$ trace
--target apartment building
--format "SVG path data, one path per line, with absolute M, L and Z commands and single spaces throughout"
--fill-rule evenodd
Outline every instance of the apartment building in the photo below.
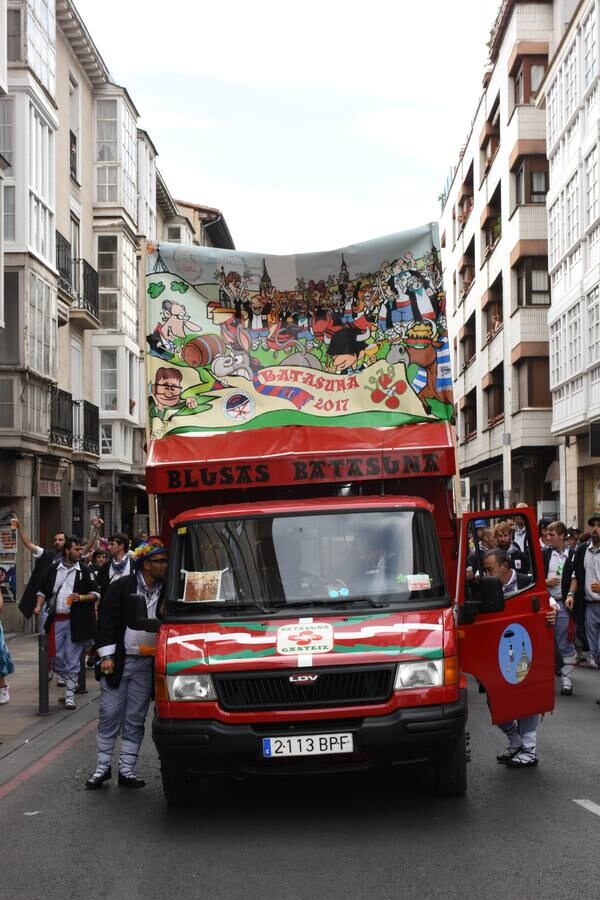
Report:
M 2 266 L 0 300 L 0 527 L 15 512 L 34 539 L 45 546 L 58 528 L 77 533 L 86 531 L 91 513 L 101 514 L 107 530 L 122 529 L 133 534 L 146 525 L 148 510 L 143 481 L 147 395 L 143 367 L 146 328 L 143 318 L 143 247 L 145 239 L 204 241 L 219 211 L 207 211 L 205 225 L 190 221 L 173 200 L 156 167 L 157 151 L 148 133 L 138 128 L 139 114 L 126 88 L 113 82 L 106 65 L 71 0 L 0 0 L 0 262 Z M 17 553 L 17 583 L 22 584 L 30 565 L 29 554 Z M 212 235 L 229 246 L 231 241 L 225 221 Z
M 558 510 L 557 438 L 551 432 L 551 398 L 549 386 L 547 313 L 550 302 L 546 210 L 548 169 L 544 112 L 536 107 L 536 99 L 547 70 L 549 46 L 553 31 L 553 3 L 504 0 L 491 33 L 489 65 L 484 76 L 483 91 L 464 147 L 441 196 L 442 212 L 440 227 L 457 416 L 458 446 L 461 475 L 467 479 L 471 508 L 497 508 L 523 501 L 548 510 Z
M 547 118 L 547 149 L 550 181 L 547 202 L 549 225 L 549 267 L 552 303 L 548 315 L 550 335 L 550 385 L 552 396 L 552 433 L 559 438 L 560 480 L 561 487 L 560 504 L 561 518 L 570 523 L 585 523 L 591 511 L 600 505 L 600 457 L 592 455 L 589 432 L 591 423 L 600 423 L 600 195 L 599 182 L 600 98 L 600 71 L 597 0 L 584 0 L 578 4 L 566 31 L 557 35 L 556 44 L 541 94 L 541 102 Z

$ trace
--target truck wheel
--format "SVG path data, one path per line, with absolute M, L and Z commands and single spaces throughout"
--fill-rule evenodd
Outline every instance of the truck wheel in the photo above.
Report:
M 463 730 L 454 741 L 444 744 L 440 756 L 436 759 L 434 773 L 436 793 L 441 796 L 461 796 L 465 794 L 467 787 L 467 754 L 465 734 Z
M 192 777 L 174 767 L 162 764 L 161 769 L 161 774 L 164 797 L 169 806 L 182 806 L 189 805 L 195 800 L 195 786 Z

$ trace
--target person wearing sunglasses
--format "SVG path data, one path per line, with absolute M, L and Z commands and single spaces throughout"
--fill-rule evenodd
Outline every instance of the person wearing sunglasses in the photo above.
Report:
M 96 790 L 112 777 L 112 759 L 117 737 L 121 736 L 118 785 L 129 788 L 143 788 L 146 782 L 136 774 L 137 761 L 145 729 L 145 721 L 152 694 L 155 634 L 133 629 L 128 626 L 130 603 L 129 599 L 132 594 L 142 595 L 146 602 L 148 619 L 160 618 L 164 597 L 164 587 L 168 566 L 167 548 L 158 538 L 152 537 L 133 551 L 134 569 L 130 574 L 113 582 L 110 586 L 99 610 L 96 644 L 97 653 L 96 676 L 100 682 L 101 694 L 98 715 L 96 768 L 84 783 L 87 789 Z

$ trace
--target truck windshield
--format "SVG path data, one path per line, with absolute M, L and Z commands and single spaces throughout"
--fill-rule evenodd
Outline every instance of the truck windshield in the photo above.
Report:
M 169 594 L 178 606 L 211 607 L 214 614 L 215 604 L 232 608 L 257 607 L 264 610 L 292 606 L 328 605 L 343 606 L 361 602 L 373 605 L 404 604 L 427 600 L 440 602 L 446 595 L 437 539 L 431 514 L 420 510 L 359 511 L 360 512 L 270 516 L 229 520 L 198 521 L 176 528 L 175 556 Z

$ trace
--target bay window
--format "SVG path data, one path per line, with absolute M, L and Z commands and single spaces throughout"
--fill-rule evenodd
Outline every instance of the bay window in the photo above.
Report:
M 29 231 L 29 242 L 31 247 L 45 259 L 52 263 L 54 255 L 54 134 L 35 108 L 30 104 L 29 125 L 29 152 L 30 156 L 29 187 L 29 210 L 30 214 Z
M 52 97 L 55 93 L 56 59 L 56 27 L 54 10 L 55 6 L 54 0 L 27 0 L 27 23 L 26 27 L 27 45 L 27 62 L 44 87 L 48 90 Z
M 136 119 L 123 97 L 98 98 L 96 102 L 96 203 L 110 203 L 123 206 L 135 223 L 137 216 L 137 167 L 138 169 Z
M 112 424 L 104 423 L 100 423 L 100 454 L 103 456 L 113 454 L 113 428 Z
M 591 152 L 586 157 L 584 163 L 585 187 L 585 191 L 586 227 L 590 226 L 597 218 L 599 213 L 598 188 L 598 147 L 596 144 Z
M 116 348 L 101 348 L 100 353 L 100 409 L 103 411 L 117 411 L 118 407 L 118 371 L 117 364 L 118 352 Z
M 49 284 L 30 270 L 28 288 L 29 297 L 28 312 L 28 363 L 30 368 L 47 377 L 55 378 L 57 373 L 57 332 L 58 328 L 56 304 L 56 297 Z
M 517 267 L 517 300 L 518 306 L 540 305 L 548 305 L 550 301 L 550 282 L 547 270 L 547 257 L 529 257 L 521 260 Z

